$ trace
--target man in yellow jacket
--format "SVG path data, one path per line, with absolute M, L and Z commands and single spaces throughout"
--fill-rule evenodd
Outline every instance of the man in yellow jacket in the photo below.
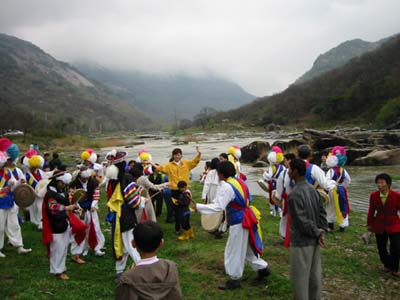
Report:
M 181 195 L 181 192 L 177 186 L 179 181 L 184 181 L 188 183 L 188 187 L 190 184 L 190 171 L 196 167 L 199 163 L 201 158 L 201 153 L 198 146 L 196 146 L 196 150 L 197 154 L 192 160 L 183 160 L 182 150 L 179 148 L 175 148 L 172 152 L 172 156 L 171 161 L 163 165 L 159 166 L 152 164 L 156 171 L 166 174 L 168 178 L 170 185 L 172 200 L 175 204 Z M 177 205 L 173 205 L 175 212 L 175 229 L 178 235 L 180 232 L 181 225 L 180 219 L 176 211 L 178 206 Z M 193 231 L 192 228 L 189 234 L 193 235 Z

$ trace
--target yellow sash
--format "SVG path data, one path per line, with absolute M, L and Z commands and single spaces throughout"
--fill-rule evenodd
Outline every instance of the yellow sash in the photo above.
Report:
M 114 245 L 115 255 L 118 259 L 119 258 L 123 256 L 123 249 L 122 234 L 120 228 L 120 218 L 122 210 L 122 206 L 124 202 L 124 199 L 121 191 L 120 184 L 119 182 L 116 186 L 114 191 L 112 195 L 107 204 L 107 205 L 110 209 L 112 211 L 116 213 L 115 227 L 114 234 Z

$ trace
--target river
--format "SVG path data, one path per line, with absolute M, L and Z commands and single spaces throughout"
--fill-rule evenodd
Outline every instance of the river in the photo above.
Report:
M 193 180 L 198 180 L 199 176 L 203 169 L 205 161 L 210 160 L 223 152 L 227 152 L 228 148 L 232 145 L 237 145 L 242 147 L 256 140 L 265 141 L 271 143 L 275 141 L 255 137 L 249 138 L 216 139 L 214 136 L 208 136 L 209 140 L 196 143 L 191 143 L 178 146 L 172 143 L 172 139 L 145 139 L 141 140 L 145 144 L 121 149 L 128 152 L 128 159 L 137 159 L 137 154 L 141 149 L 145 149 L 152 155 L 153 161 L 162 164 L 167 163 L 170 157 L 172 149 L 177 147 L 181 148 L 185 159 L 191 159 L 196 154 L 195 146 L 199 145 L 202 156 L 202 161 L 192 172 Z M 386 172 L 391 175 L 396 177 L 393 183 L 393 189 L 400 190 L 400 166 L 370 167 L 355 167 L 351 166 L 345 167 L 353 180 L 348 190 L 351 207 L 353 210 L 366 212 L 368 208 L 369 194 L 375 189 L 374 180 L 375 176 L 381 172 Z M 261 178 L 262 169 L 258 168 L 254 168 L 250 165 L 242 164 L 242 171 L 247 175 L 250 192 L 254 195 L 262 195 L 266 196 L 266 193 L 261 190 L 256 182 Z M 105 152 L 110 149 L 104 148 L 102 152 Z

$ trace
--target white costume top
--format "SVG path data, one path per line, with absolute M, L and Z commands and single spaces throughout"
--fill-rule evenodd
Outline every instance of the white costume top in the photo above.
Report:
M 316 182 L 321 187 L 325 190 L 329 191 L 333 190 L 336 185 L 334 180 L 328 180 L 326 176 L 325 177 L 325 172 L 317 165 L 313 164 L 311 171 L 311 176 Z
M 344 175 L 345 177 L 342 183 L 339 183 L 333 180 L 334 174 L 334 169 L 331 168 L 327 171 L 326 176 L 326 180 L 329 181 L 334 182 L 336 186 L 337 185 L 340 185 L 346 188 L 351 184 L 351 178 L 348 172 L 343 168 Z
M 227 182 L 223 181 L 222 180 L 216 194 L 215 200 L 210 204 L 199 204 L 201 203 L 196 204 L 196 207 L 198 211 L 202 214 L 213 214 L 219 212 L 224 211 L 230 202 L 235 199 L 235 193 L 233 189 Z
M 217 194 L 217 190 L 220 185 L 220 182 L 217 171 L 214 169 L 208 172 L 206 177 L 204 183 L 202 194 L 202 198 L 203 200 L 208 199 L 209 203 L 213 202 Z

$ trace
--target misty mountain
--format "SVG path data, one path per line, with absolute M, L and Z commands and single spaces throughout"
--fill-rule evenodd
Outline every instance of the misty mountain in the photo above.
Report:
M 313 64 L 312 68 L 296 80 L 294 84 L 300 84 L 310 80 L 324 73 L 343 66 L 347 63 L 352 59 L 360 56 L 368 52 L 376 49 L 389 39 L 387 38 L 374 42 L 369 42 L 359 39 L 355 39 L 343 42 L 336 47 L 318 56 L 318 57 Z
M 36 46 L 29 42 L 0 33 L 0 128 L 17 128 L 25 130 L 43 129 L 50 130 L 57 130 L 65 132 L 86 132 L 91 131 L 133 129 L 143 128 L 152 124 L 150 120 L 132 106 L 122 101 L 113 95 L 108 94 L 105 88 L 84 76 L 77 70 L 68 64 L 57 60 Z
M 170 122 L 175 119 L 175 113 L 177 119 L 192 119 L 203 107 L 211 107 L 217 110 L 226 110 L 234 108 L 250 102 L 256 97 L 248 93 L 236 83 L 212 75 L 200 77 L 196 77 L 184 74 L 164 75 L 153 74 L 135 71 L 120 71 L 105 68 L 95 63 L 81 61 L 74 64 L 77 69 L 84 74 L 106 86 L 109 90 L 109 92 L 140 109 L 157 120 L 169 121 Z
M 268 97 L 260 98 L 253 102 L 238 109 L 229 111 L 218 115 L 219 120 L 227 119 L 245 124 L 252 124 L 258 126 L 263 126 L 271 123 L 280 124 L 288 124 L 298 126 L 313 126 L 317 127 L 348 124 L 387 126 L 400 121 L 400 35 L 391 38 L 374 51 L 370 51 L 359 57 L 354 58 L 344 66 L 322 74 L 307 82 L 291 86 L 281 93 Z

